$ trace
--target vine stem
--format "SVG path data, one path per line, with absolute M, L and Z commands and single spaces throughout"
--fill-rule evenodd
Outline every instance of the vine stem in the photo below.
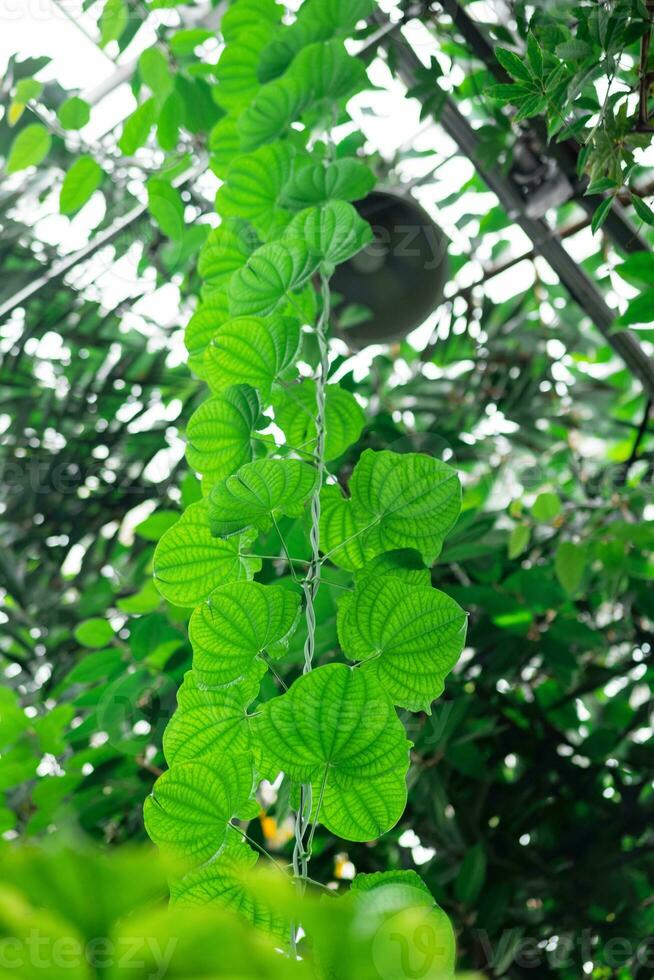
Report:
M 305 641 L 303 674 L 309 673 L 312 669 L 315 647 L 316 626 L 315 603 L 321 580 L 320 533 L 320 492 L 325 478 L 325 422 L 326 388 L 329 369 L 329 353 L 327 341 L 327 331 L 330 313 L 329 278 L 322 269 L 320 274 L 322 307 L 316 326 L 316 334 L 319 352 L 319 366 L 316 379 L 316 440 L 315 461 L 317 472 L 316 488 L 312 497 L 310 510 L 311 520 L 310 536 L 311 558 L 302 586 L 305 600 L 305 611 L 307 627 L 307 636 Z M 305 846 L 305 837 L 311 821 L 312 802 L 312 790 L 310 782 L 300 786 L 300 799 L 295 821 L 295 841 L 293 853 L 293 874 L 304 883 L 308 878 L 308 867 L 312 834 L 309 843 Z M 295 952 L 295 925 L 291 926 L 291 951 Z

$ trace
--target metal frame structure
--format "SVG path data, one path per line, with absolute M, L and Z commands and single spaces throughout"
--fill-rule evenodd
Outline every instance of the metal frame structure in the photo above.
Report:
M 506 175 L 485 165 L 480 158 L 478 137 L 474 129 L 460 111 L 454 100 L 447 97 L 439 121 L 445 131 L 472 162 L 481 178 L 495 195 L 508 215 L 522 230 L 532 242 L 534 253 L 544 258 L 573 298 L 587 314 L 607 342 L 621 358 L 649 395 L 654 395 L 654 361 L 642 347 L 636 335 L 630 330 L 614 331 L 615 316 L 597 287 L 564 247 L 557 231 L 549 226 L 543 218 L 533 218 L 527 212 L 526 203 L 511 174 Z M 400 76 L 409 89 L 417 84 L 422 63 L 402 34 L 395 32 L 385 36 L 383 43 L 386 48 L 394 51 Z M 614 209 L 614 221 L 612 227 L 621 244 L 627 239 L 631 245 L 630 250 L 647 249 L 647 244 L 637 237 L 631 223 Z M 382 26 L 389 22 L 383 13 L 377 11 L 376 20 Z M 455 0 L 444 0 L 448 7 L 461 10 Z M 466 33 L 471 34 L 470 21 L 466 16 Z

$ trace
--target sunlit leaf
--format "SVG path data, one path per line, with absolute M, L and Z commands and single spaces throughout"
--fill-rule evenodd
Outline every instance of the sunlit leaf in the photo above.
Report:
M 260 568 L 260 560 L 242 553 L 240 540 L 236 536 L 226 541 L 212 536 L 210 532 L 206 501 L 202 500 L 189 506 L 176 524 L 163 535 L 155 550 L 153 572 L 156 586 L 161 594 L 172 603 L 184 606 L 194 606 L 206 599 L 214 589 L 229 582 L 247 580 Z
M 190 418 L 186 432 L 187 445 L 186 456 L 189 465 L 203 475 L 203 486 L 209 487 L 218 480 L 235 471 L 238 467 L 252 459 L 254 448 L 254 431 L 259 425 L 261 407 L 257 393 L 247 385 L 240 385 L 231 388 L 203 402 Z
M 34 123 L 28 125 L 18 132 L 11 145 L 6 166 L 7 173 L 11 174 L 41 163 L 47 155 L 51 146 L 51 136 L 41 123 Z
M 299 595 L 274 584 L 266 586 L 253 582 L 231 583 L 213 592 L 207 600 L 195 610 L 190 620 L 189 633 L 193 650 L 193 668 L 199 682 L 204 685 L 219 686 L 230 685 L 242 679 L 251 667 L 256 657 L 264 651 L 273 657 L 283 653 L 291 634 L 296 627 L 299 614 Z
M 84 155 L 76 159 L 67 173 L 60 192 L 60 213 L 68 215 L 73 214 L 83 206 L 100 186 L 104 177 L 103 170 L 92 157 Z
M 254 787 L 254 777 L 251 764 L 247 756 L 223 758 L 219 769 L 202 762 L 191 762 L 177 764 L 157 779 L 151 796 L 147 798 L 144 809 L 144 818 L 147 831 L 152 840 L 165 852 L 188 859 L 196 864 L 210 859 L 225 842 L 229 821 L 250 798 Z
M 210 526 L 213 534 L 223 537 L 242 532 L 249 527 L 254 527 L 258 530 L 267 530 L 275 517 L 282 514 L 291 517 L 301 517 L 307 501 L 315 491 L 317 480 L 316 470 L 308 464 L 294 459 L 265 459 L 246 464 L 233 475 L 215 485 L 212 489 L 208 499 Z
M 282 205 L 293 210 L 300 210 L 312 206 L 322 205 L 333 200 L 355 201 L 365 197 L 375 184 L 375 175 L 362 161 L 351 158 L 345 158 L 325 165 L 321 162 L 302 167 L 296 170 L 290 180 L 285 184 L 281 198 Z
M 231 313 L 235 316 L 250 315 L 264 315 L 274 312 L 291 293 L 301 288 L 316 270 L 318 263 L 316 257 L 310 253 L 305 243 L 295 240 L 291 242 L 273 242 L 258 248 L 247 261 L 246 265 L 235 273 L 229 283 L 228 292 Z
M 455 665 L 463 649 L 466 630 L 466 615 L 457 603 L 444 593 L 429 587 L 410 587 L 404 578 L 389 574 L 371 577 L 351 595 L 343 596 L 339 604 L 338 629 L 341 646 L 348 659 L 364 662 L 363 670 L 373 672 L 394 703 L 414 711 L 430 711 L 430 705 L 443 691 L 445 678 Z
M 331 272 L 335 266 L 354 255 L 372 241 L 373 235 L 369 224 L 359 216 L 355 208 L 345 201 L 333 201 L 321 206 L 304 210 L 297 215 L 288 226 L 284 234 L 284 241 L 303 243 L 311 255 L 315 256 L 327 272 Z
M 299 782 L 312 782 L 313 816 L 333 833 L 348 840 L 373 840 L 391 828 L 402 814 L 406 801 L 405 779 L 410 743 L 389 699 L 373 675 L 338 664 L 328 664 L 297 679 L 287 693 L 265 704 L 252 722 L 261 768 L 272 778 L 280 769 Z
M 306 379 L 296 385 L 289 386 L 279 393 L 274 400 L 276 422 L 284 432 L 288 446 L 295 451 L 310 456 L 315 450 L 317 437 L 316 422 L 316 388 L 314 380 Z M 340 456 L 358 439 L 365 424 L 365 415 L 361 407 L 352 394 L 336 385 L 328 385 L 326 389 L 325 420 L 325 458 L 329 461 Z
M 296 318 L 277 315 L 265 317 L 240 317 L 228 319 L 220 326 L 214 327 L 215 320 L 210 320 L 211 339 L 204 358 L 203 375 L 214 392 L 220 392 L 237 383 L 246 383 L 259 389 L 264 398 L 268 398 L 272 386 L 293 364 L 300 345 L 300 327 Z M 196 319 L 195 328 L 200 323 Z
M 204 282 L 204 290 L 205 294 L 225 286 L 234 272 L 243 268 L 258 244 L 255 233 L 248 223 L 240 218 L 232 217 L 225 219 L 218 228 L 211 231 L 201 250 L 198 263 L 198 271 Z
M 216 208 L 222 216 L 238 216 L 247 220 L 265 238 L 278 236 L 291 219 L 291 215 L 277 206 L 278 199 L 292 172 L 295 150 L 289 142 L 280 141 L 260 148 L 252 153 L 238 156 L 228 169 L 225 182 L 219 189 L 216 196 Z

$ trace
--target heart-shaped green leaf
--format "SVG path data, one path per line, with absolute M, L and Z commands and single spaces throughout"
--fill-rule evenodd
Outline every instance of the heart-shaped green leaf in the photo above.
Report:
M 290 933 L 291 923 L 278 913 L 270 903 L 248 884 L 248 874 L 258 861 L 258 854 L 245 843 L 236 830 L 228 828 L 226 840 L 217 857 L 171 884 L 171 899 L 174 906 L 184 907 L 203 906 L 215 904 L 232 909 L 254 926 L 268 934 L 276 936 L 280 942 L 286 942 Z M 262 970 L 270 957 L 275 955 L 262 944 Z
M 263 771 L 272 777 L 282 770 L 298 782 L 312 782 L 313 818 L 318 819 L 333 833 L 345 839 L 357 841 L 373 840 L 391 828 L 401 816 L 406 802 L 406 775 L 410 745 L 390 700 L 373 675 L 336 663 L 321 667 L 297 679 L 287 693 L 265 704 L 252 722 L 256 753 Z
M 272 386 L 294 362 L 299 349 L 301 337 L 298 318 L 276 315 L 264 318 L 252 317 L 240 317 L 229 319 L 213 331 L 201 370 L 202 375 L 215 393 L 239 383 L 246 383 L 258 389 L 264 397 L 268 398 Z M 208 316 L 205 321 L 211 322 Z
M 238 118 L 238 128 L 242 150 L 247 151 L 253 150 L 280 137 L 288 128 L 291 122 L 298 118 L 307 103 L 308 95 L 303 85 L 294 78 L 285 77 L 262 87 Z
M 249 800 L 254 790 L 254 776 L 251 763 L 246 755 L 223 758 L 220 768 L 200 762 L 179 763 L 158 778 L 144 806 L 144 819 L 148 835 L 163 851 L 201 863 L 215 855 L 224 843 L 229 822 Z
M 345 595 L 339 602 L 338 627 L 339 640 L 344 653 L 352 660 L 365 661 L 364 670 L 372 670 L 395 704 L 416 711 L 430 711 L 430 705 L 443 691 L 445 678 L 457 662 L 464 646 L 466 629 L 466 615 L 457 603 L 444 593 L 430 587 L 411 587 L 404 578 L 388 574 L 369 578 L 351 595 Z
M 350 33 L 359 21 L 367 19 L 374 9 L 374 0 L 305 0 L 298 11 L 296 22 L 277 31 L 267 46 L 262 50 L 258 71 L 261 81 L 269 81 L 285 71 L 298 53 L 305 47 L 319 41 L 326 41 L 336 36 L 344 36 Z
M 246 221 L 236 217 L 228 217 L 218 227 L 210 232 L 200 252 L 198 263 L 198 272 L 204 282 L 203 293 L 207 294 L 226 285 L 234 273 L 244 267 L 247 261 L 258 245 L 258 241 L 252 228 Z
M 155 583 L 160 593 L 170 602 L 182 606 L 193 606 L 206 599 L 215 588 L 231 581 L 249 580 L 262 565 L 259 559 L 241 553 L 241 540 L 237 537 L 226 540 L 214 538 L 210 532 L 206 500 L 201 500 L 189 506 L 176 524 L 163 534 L 155 550 L 153 571 Z
M 250 740 L 246 708 L 258 694 L 261 672 L 266 670 L 264 664 L 255 664 L 256 670 L 242 682 L 220 690 L 199 687 L 194 671 L 188 672 L 178 693 L 178 706 L 166 728 L 163 739 L 164 754 L 169 766 L 193 760 L 205 761 L 211 756 L 221 759 L 230 753 L 238 757 L 246 755 L 250 745 Z
M 296 149 L 287 141 L 279 141 L 260 148 L 252 153 L 239 156 L 229 168 L 226 181 L 219 189 L 216 196 L 216 209 L 222 217 L 236 216 L 246 219 L 265 238 L 277 237 L 291 220 L 291 215 L 278 206 L 278 199 L 292 172 Z
M 202 355 L 219 329 L 230 317 L 226 289 L 212 291 L 202 302 L 187 324 L 184 337 L 185 345 L 190 355 L 189 362 L 193 370 L 203 372 L 200 376 L 204 376 L 204 372 Z
M 238 112 L 250 104 L 260 90 L 260 84 L 257 71 L 261 51 L 270 39 L 270 27 L 263 23 L 252 24 L 249 30 L 240 32 L 237 39 L 223 49 L 216 70 L 217 85 L 213 89 L 214 96 L 219 105 L 228 112 Z
M 316 421 L 317 408 L 315 382 L 309 378 L 280 392 L 274 400 L 275 421 L 284 432 L 288 446 L 294 451 L 308 455 L 314 452 L 317 440 Z M 351 393 L 335 385 L 328 385 L 326 389 L 325 410 L 325 460 L 332 460 L 342 455 L 348 447 L 357 441 L 365 424 L 365 415 L 362 408 Z
M 327 543 L 323 542 L 332 561 L 345 567 L 362 567 L 362 564 L 352 565 L 358 552 L 368 559 L 387 551 L 412 547 L 420 552 L 426 564 L 431 565 L 440 553 L 444 539 L 456 520 L 461 507 L 461 487 L 455 470 L 439 460 L 422 454 L 398 454 L 388 451 L 365 450 L 355 468 L 350 483 L 351 498 L 337 503 L 330 499 L 330 526 L 327 530 Z M 342 540 L 338 540 L 338 526 L 348 533 Z M 352 551 L 351 542 L 357 539 L 361 539 Z M 348 539 L 348 548 L 342 549 Z
M 317 269 L 318 261 L 303 241 L 296 240 L 287 242 L 271 242 L 258 249 L 248 260 L 246 265 L 235 273 L 230 281 L 228 291 L 230 307 L 233 316 L 250 315 L 266 315 L 274 312 L 291 292 L 300 289 Z
M 355 201 L 365 197 L 372 189 L 375 183 L 375 175 L 362 161 L 352 158 L 345 158 L 326 165 L 320 162 L 296 169 L 284 187 L 280 202 L 285 207 L 294 210 L 301 210 L 309 207 L 321 205 L 333 200 Z
M 296 627 L 300 608 L 299 595 L 280 586 L 240 582 L 228 585 L 213 592 L 208 601 L 194 611 L 189 624 L 189 634 L 193 650 L 193 666 L 198 682 L 204 685 L 229 685 L 242 679 L 251 667 L 256 657 L 264 651 L 274 657 L 285 651 L 290 636 Z
M 187 442 L 186 457 L 189 465 L 203 475 L 203 485 L 207 488 L 253 458 L 253 433 L 260 420 L 261 405 L 256 391 L 247 385 L 237 385 L 203 402 L 190 418 L 186 433 Z
M 291 517 L 300 517 L 308 500 L 314 492 L 317 484 L 317 471 L 311 466 L 298 460 L 262 459 L 242 466 L 237 473 L 216 484 L 210 494 L 208 504 L 211 532 L 221 538 L 240 533 L 250 526 L 262 531 L 270 527 L 276 515 L 281 514 Z
M 355 208 L 345 201 L 331 201 L 321 206 L 307 209 L 299 213 L 288 226 L 284 234 L 284 241 L 293 242 L 302 241 L 309 253 L 319 260 L 320 264 L 329 272 L 336 266 L 359 252 L 364 246 L 372 241 L 373 235 L 370 225 L 359 216 Z

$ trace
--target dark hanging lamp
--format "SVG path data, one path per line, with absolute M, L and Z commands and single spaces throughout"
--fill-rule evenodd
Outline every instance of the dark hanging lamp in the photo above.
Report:
M 429 215 L 413 198 L 394 192 L 380 190 L 355 203 L 358 212 L 371 224 L 375 237 L 373 242 L 353 258 L 337 267 L 331 285 L 337 295 L 336 316 L 339 320 L 348 307 L 365 308 L 370 312 L 364 320 L 363 309 L 353 325 L 342 329 L 342 334 L 352 348 L 360 349 L 371 343 L 388 343 L 400 340 L 423 322 L 441 303 L 448 272 L 446 236 Z

